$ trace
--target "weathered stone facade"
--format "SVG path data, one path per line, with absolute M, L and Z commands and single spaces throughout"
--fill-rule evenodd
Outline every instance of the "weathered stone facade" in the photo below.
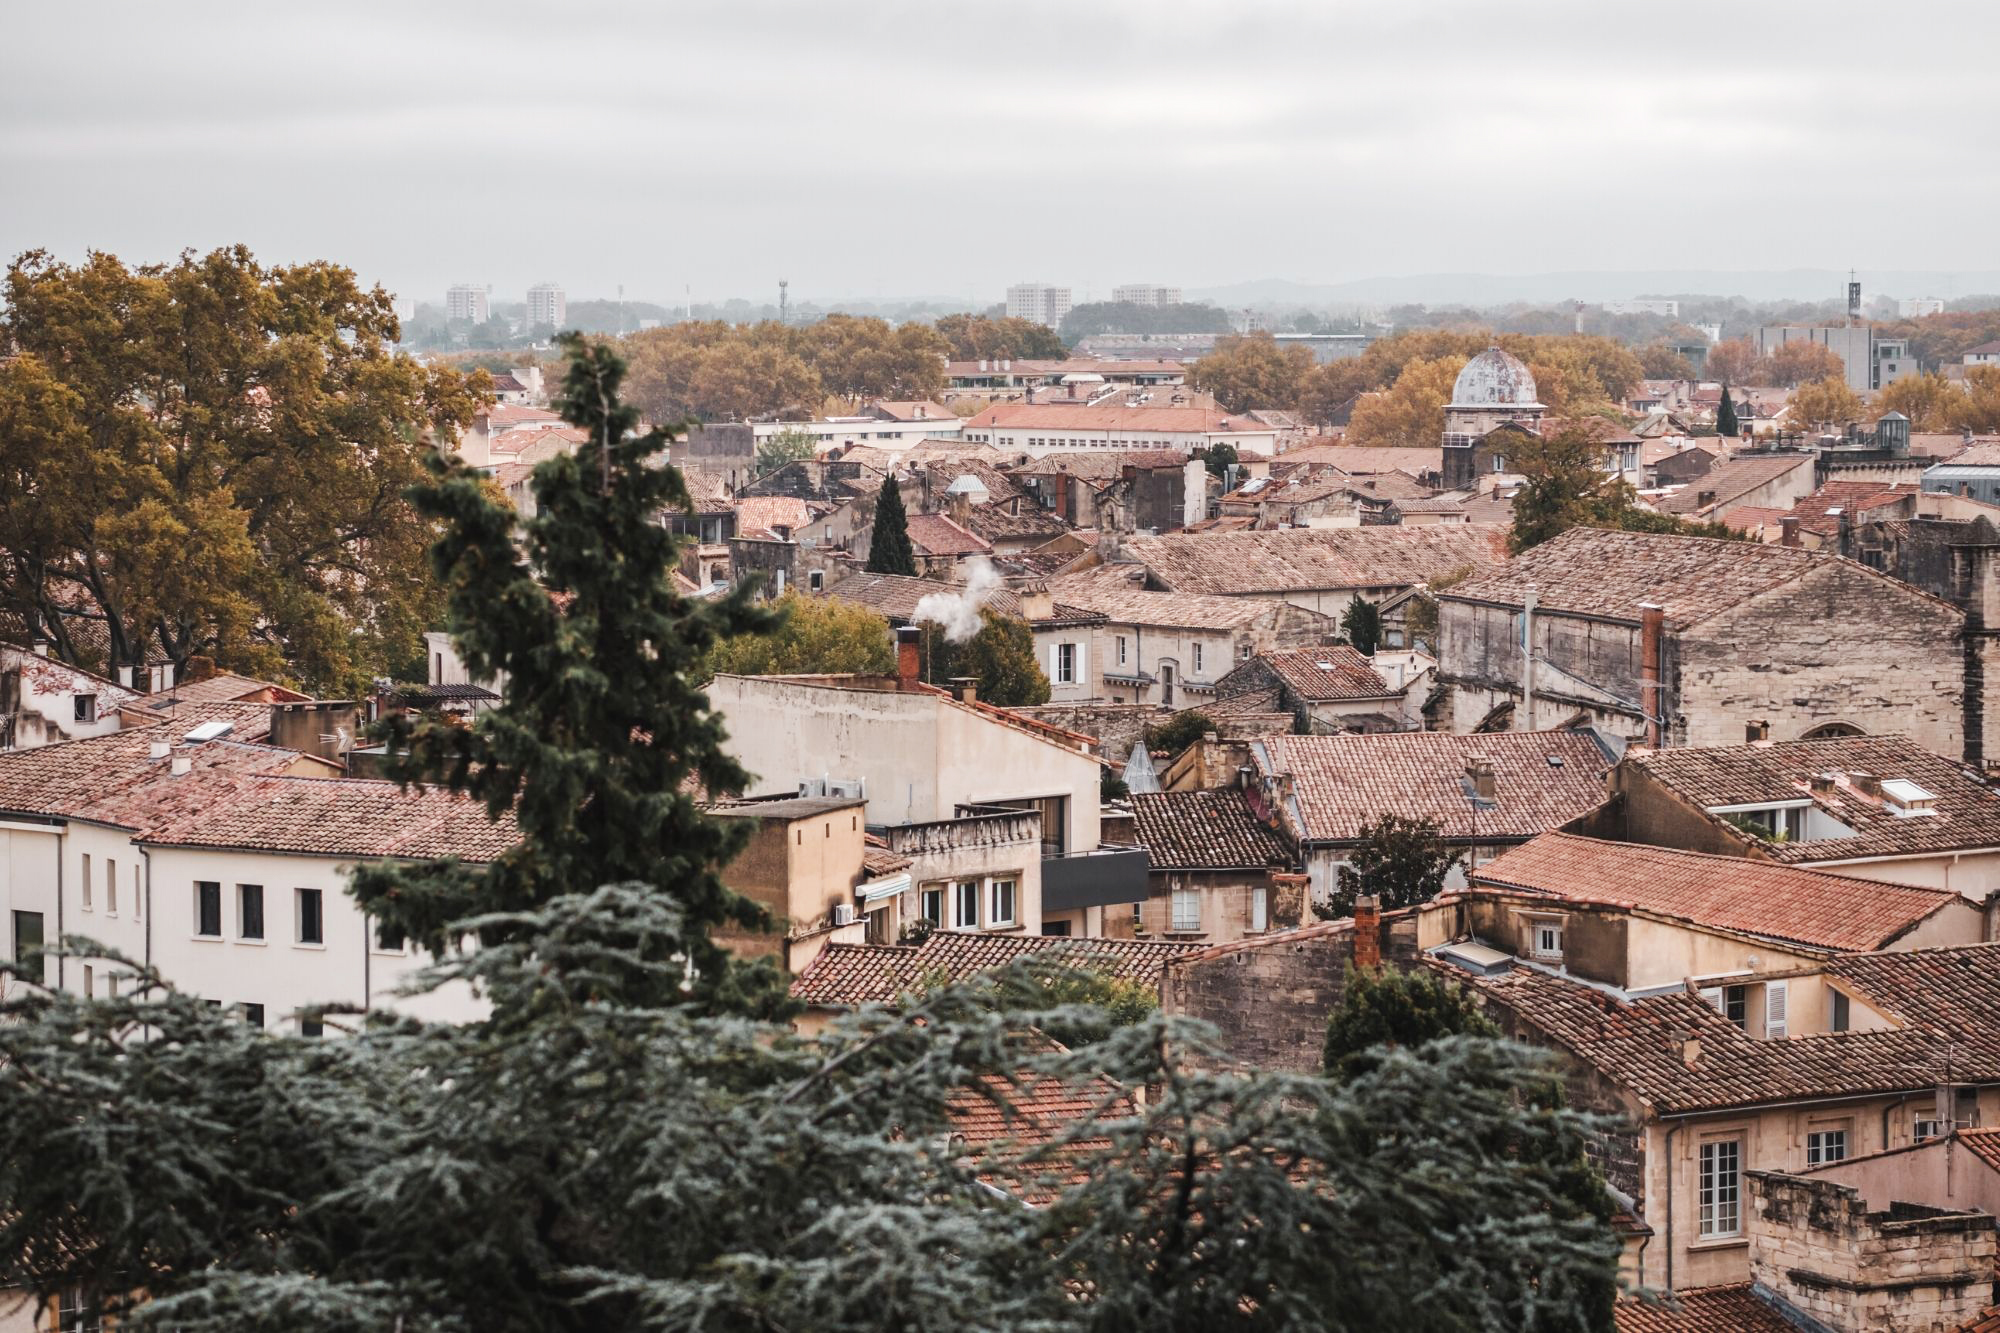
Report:
M 1870 1214 L 1857 1190 L 1826 1179 L 1753 1171 L 1746 1173 L 1750 1196 L 1747 1214 L 1752 1280 L 1801 1314 L 1838 1333 L 1890 1328 L 1905 1333 L 1945 1333 L 1968 1325 L 1994 1297 L 1995 1218 L 1981 1212 L 1951 1212 L 1901 1203 Z

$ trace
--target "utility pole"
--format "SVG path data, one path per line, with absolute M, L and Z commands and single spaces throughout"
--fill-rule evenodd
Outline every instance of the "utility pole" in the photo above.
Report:
M 1523 731 L 1534 731 L 1534 687 L 1533 680 L 1534 652 L 1533 637 L 1534 615 L 1537 604 L 1536 589 L 1531 584 L 1526 592 L 1523 611 L 1522 645 L 1523 659 Z

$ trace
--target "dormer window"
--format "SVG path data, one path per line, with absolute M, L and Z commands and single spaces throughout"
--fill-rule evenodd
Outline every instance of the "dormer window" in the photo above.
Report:
M 1935 815 L 1936 796 L 1916 783 L 1905 779 L 1886 779 L 1881 784 L 1884 808 L 1897 817 L 1920 817 Z
M 93 694 L 78 694 L 73 696 L 74 706 L 74 720 L 79 723 L 95 723 L 97 719 L 97 696 Z
M 1773 842 L 1793 842 L 1806 840 L 1808 827 L 1809 799 L 1792 801 L 1710 807 L 1709 813 L 1719 815 L 1732 825 L 1764 841 Z
M 1552 920 L 1531 921 L 1530 934 L 1531 955 L 1536 959 L 1546 961 L 1560 961 L 1563 955 L 1563 933 L 1561 921 Z

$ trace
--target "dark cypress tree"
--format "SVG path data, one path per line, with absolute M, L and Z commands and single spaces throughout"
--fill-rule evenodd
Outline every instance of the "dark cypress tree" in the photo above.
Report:
M 1740 432 L 1736 410 L 1726 383 L 1722 389 L 1721 399 L 1717 410 L 1716 427 L 1718 436 L 1736 437 Z
M 1379 608 L 1373 603 L 1362 597 L 1355 597 L 1341 620 L 1342 630 L 1356 651 L 1366 656 L 1372 656 L 1378 647 L 1381 634 L 1381 620 Z
M 669 577 L 680 542 L 656 520 L 661 511 L 686 507 L 688 495 L 679 470 L 656 464 L 670 437 L 666 428 L 637 435 L 638 411 L 618 398 L 625 365 L 605 346 L 575 340 L 558 410 L 590 438 L 574 455 L 547 459 L 533 475 L 538 514 L 524 526 L 477 472 L 452 459 L 434 459 L 435 479 L 413 495 L 420 509 L 445 527 L 432 559 L 449 596 L 455 645 L 475 678 L 506 677 L 507 703 L 466 728 L 440 719 L 391 723 L 392 778 L 471 794 L 497 816 L 511 811 L 521 842 L 485 866 L 446 860 L 367 867 L 355 876 L 355 894 L 368 911 L 435 953 L 446 945 L 448 924 L 476 914 L 528 911 L 555 896 L 630 881 L 673 896 L 686 922 L 691 990 L 659 999 L 713 1001 L 750 977 L 707 937 L 714 926 L 763 924 L 762 909 L 725 888 L 716 872 L 742 845 L 733 821 L 707 821 L 686 788 L 691 777 L 712 794 L 736 794 L 749 779 L 721 747 L 723 728 L 689 673 L 719 638 L 769 628 L 773 618 L 752 604 L 747 586 L 714 603 L 683 598 Z M 511 927 L 495 924 L 481 932 L 488 948 L 509 938 Z M 759 984 L 775 997 L 777 974 L 766 968 Z
M 915 558 L 907 530 L 907 517 L 896 478 L 892 474 L 884 483 L 877 502 L 869 559 L 866 566 L 867 572 L 907 575 L 916 574 Z

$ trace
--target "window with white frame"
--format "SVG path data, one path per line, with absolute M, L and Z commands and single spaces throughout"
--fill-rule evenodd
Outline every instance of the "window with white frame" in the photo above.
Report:
M 921 898 L 921 918 L 935 926 L 941 926 L 944 921 L 945 888 L 940 885 L 924 888 Z
M 1913 1141 L 1919 1143 L 1941 1137 L 1944 1132 L 1943 1122 L 1934 1116 L 1920 1115 L 1913 1120 Z
M 1843 1161 L 1847 1156 L 1847 1131 L 1842 1128 L 1812 1131 L 1807 1134 L 1807 1166 L 1812 1167 Z
M 1198 673 L 1203 670 L 1204 662 L 1204 644 L 1196 640 L 1192 645 L 1192 669 Z
M 990 881 L 988 894 L 989 904 L 988 926 L 1008 926 L 1016 923 L 1016 881 L 1011 878 L 997 878 Z
M 92 856 L 85 852 L 80 859 L 80 883 L 81 905 L 84 910 L 88 911 L 93 909 L 93 891 Z
M 1563 955 L 1562 924 L 1558 920 L 1536 920 L 1531 922 L 1530 932 L 1531 952 L 1536 959 L 1559 960 Z
M 1074 684 L 1076 680 L 1076 644 L 1066 642 L 1056 646 L 1056 684 Z
M 1720 1140 L 1701 1144 L 1699 1152 L 1698 1177 L 1699 1232 L 1702 1237 L 1723 1237 L 1740 1234 L 1741 1144 L 1736 1140 Z
M 953 889 L 953 906 L 952 927 L 958 929 L 976 929 L 979 924 L 979 906 L 980 886 L 977 880 L 956 882 Z
M 1261 932 L 1268 929 L 1268 889 L 1259 885 L 1252 890 L 1250 921 L 1250 929 L 1254 932 Z
M 1193 889 L 1176 887 L 1171 893 L 1171 917 L 1172 929 L 1176 931 L 1199 931 L 1201 927 L 1201 901 L 1199 892 Z
M 116 915 L 118 911 L 118 873 L 116 860 L 107 858 L 104 865 L 105 873 L 105 911 L 110 915 Z
M 1127 648 L 1127 638 L 1123 634 L 1115 637 L 1116 658 L 1117 664 L 1121 666 L 1125 665 L 1128 659 Z

